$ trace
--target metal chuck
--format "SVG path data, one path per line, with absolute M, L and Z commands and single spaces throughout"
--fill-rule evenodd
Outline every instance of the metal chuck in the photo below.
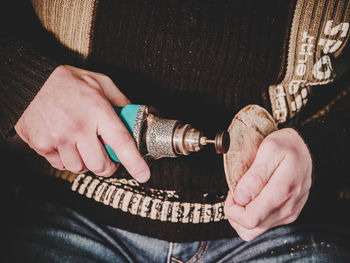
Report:
M 180 124 L 174 129 L 173 140 L 173 145 L 175 153 L 181 155 L 187 155 L 191 152 L 196 152 L 200 150 L 209 143 L 214 144 L 216 152 L 219 154 L 227 152 L 229 148 L 230 144 L 230 137 L 227 131 L 218 132 L 214 140 L 211 140 L 204 136 L 203 136 L 201 132 L 195 129 L 189 124 Z

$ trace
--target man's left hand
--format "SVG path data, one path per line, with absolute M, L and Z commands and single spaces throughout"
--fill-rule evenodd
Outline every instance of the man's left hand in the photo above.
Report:
M 295 221 L 299 215 L 307 200 L 311 185 L 312 163 L 311 157 L 308 149 L 301 137 L 295 130 L 289 128 L 285 128 L 272 133 L 263 140 L 257 152 L 254 162 L 238 183 L 233 193 L 229 192 L 225 204 L 225 213 L 229 220 L 229 222 L 243 240 L 248 241 L 253 239 L 273 227 L 291 223 Z

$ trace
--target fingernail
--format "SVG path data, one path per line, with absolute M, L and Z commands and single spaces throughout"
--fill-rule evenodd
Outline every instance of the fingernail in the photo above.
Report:
M 141 173 L 140 173 L 136 175 L 135 174 L 135 178 L 138 182 L 143 183 L 147 181 L 148 181 L 149 177 L 150 177 L 150 173 L 148 172 L 143 172 Z
M 235 202 L 239 204 L 240 205 L 245 205 L 249 203 L 251 199 L 250 195 L 249 193 L 245 191 L 240 188 L 239 188 L 235 191 L 234 198 Z

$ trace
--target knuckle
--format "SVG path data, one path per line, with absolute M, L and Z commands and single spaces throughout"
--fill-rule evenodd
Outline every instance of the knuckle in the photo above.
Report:
M 299 162 L 301 161 L 300 158 L 301 158 L 300 153 L 300 147 L 297 146 L 299 145 L 293 144 L 295 145 L 290 145 L 288 149 L 288 156 L 293 163 L 295 162 Z
M 120 151 L 122 151 L 131 146 L 134 142 L 130 135 L 127 131 L 120 131 L 117 136 L 117 139 L 114 146 L 116 146 L 114 147 Z
M 102 155 L 94 159 L 93 160 L 91 164 L 90 162 L 88 166 L 90 170 L 90 171 L 99 176 L 109 176 L 113 174 L 116 170 L 116 164 L 109 159 L 109 157 L 105 157 Z
M 227 205 L 225 205 L 224 208 L 224 212 L 230 222 L 236 223 L 240 224 L 241 221 L 245 221 L 243 220 L 242 220 L 240 215 L 237 213 L 235 213 L 236 211 L 232 209 Z
M 101 87 L 93 87 L 89 86 L 89 87 L 82 89 L 79 91 L 79 95 L 81 99 L 82 102 L 83 100 L 85 104 L 88 105 L 88 109 L 86 109 L 90 112 L 96 111 L 100 113 L 104 113 L 104 110 L 108 104 L 108 103 L 104 94 Z M 96 112 L 93 113 L 96 114 Z
M 71 66 L 65 65 L 59 65 L 54 71 L 56 76 L 57 75 L 59 78 L 64 77 L 72 77 L 73 75 L 73 73 L 71 69 Z
M 84 119 L 76 118 L 69 118 L 64 121 L 61 126 L 56 129 L 56 130 L 52 132 L 52 138 L 56 141 L 58 145 L 65 145 L 70 142 L 71 142 L 74 135 L 83 133 L 86 129 L 87 125 L 85 120 Z
M 241 239 L 245 241 L 250 241 L 254 239 L 257 235 L 257 231 L 253 230 L 246 229 L 244 226 L 237 224 L 229 220 L 229 222 L 231 225 L 235 230 Z
M 51 165 L 55 168 L 61 170 L 65 170 L 64 166 L 56 163 L 50 162 Z
M 282 204 L 283 204 L 293 197 L 293 195 L 294 195 L 292 191 L 287 188 L 286 190 L 282 190 L 278 197 L 275 200 L 275 205 Z
M 86 170 L 85 164 L 81 161 L 77 161 L 70 163 L 65 162 L 63 161 L 64 166 L 65 164 L 66 169 L 74 173 L 80 173 Z
M 295 213 L 291 215 L 287 218 L 285 223 L 288 224 L 295 222 L 298 217 L 298 215 L 299 214 Z
M 93 74 L 89 74 L 85 73 L 81 75 L 80 74 L 79 80 L 81 85 L 88 87 L 94 87 L 99 86 L 99 83 L 96 78 Z
M 255 237 L 255 235 L 251 233 L 248 232 L 250 231 L 245 231 L 245 232 L 240 234 L 241 239 L 242 239 L 247 242 L 253 240 Z
M 298 184 L 298 185 L 295 186 L 293 190 L 294 194 L 292 195 L 296 196 L 299 196 L 303 194 L 304 193 L 303 190 L 305 186 L 303 185 Z
M 250 230 L 254 229 L 255 228 L 259 225 L 260 221 L 258 218 L 254 217 L 248 217 L 243 223 L 245 228 L 249 229 Z
M 54 138 L 56 141 L 57 142 L 57 146 L 64 146 L 68 144 L 68 140 L 66 136 L 64 136 L 61 134 L 57 135 L 55 135 Z
M 229 206 L 225 204 L 227 203 L 225 201 L 224 209 L 224 213 L 228 218 L 230 220 L 235 221 L 233 217 L 232 219 L 232 217 Z
M 283 209 L 285 210 L 284 213 L 284 217 L 289 218 L 293 217 L 294 213 L 295 215 L 295 211 L 294 207 L 290 207 Z
M 100 83 L 94 78 L 88 75 L 84 75 L 76 79 L 76 84 L 79 88 L 79 94 L 80 98 L 85 99 L 89 99 L 93 101 L 97 98 L 103 96 L 103 92 Z
M 110 82 L 112 82 L 112 80 L 109 76 L 102 73 L 96 73 L 97 76 L 103 80 Z
M 298 215 L 294 215 L 290 217 L 288 221 L 288 224 L 290 224 L 296 221 L 298 217 Z
M 18 132 L 16 133 L 23 136 L 25 133 L 26 135 L 26 129 L 27 131 L 26 125 L 24 120 L 23 122 L 23 114 L 15 125 L 14 127 L 16 132 Z
M 250 182 L 248 181 L 252 179 L 247 179 L 245 180 L 243 182 L 243 180 L 239 182 L 237 186 L 233 195 L 235 197 L 237 193 L 238 195 L 244 193 L 246 195 L 251 196 L 250 193 L 250 186 L 249 188 Z
M 53 147 L 52 146 L 48 141 L 48 140 L 43 139 L 39 139 L 38 141 L 37 139 L 33 146 L 33 149 L 38 153 L 41 155 L 46 155 L 52 152 L 53 151 Z
M 71 129 L 73 133 L 80 133 L 84 131 L 86 125 L 84 121 L 79 119 L 74 119 L 76 120 L 72 120 L 71 125 Z
M 104 170 L 100 172 L 99 172 L 94 173 L 100 176 L 107 177 L 112 175 L 116 170 L 115 166 L 113 165 L 107 165 L 107 166 Z
M 70 116 L 67 116 L 65 119 L 60 121 L 55 127 L 51 129 L 50 133 L 50 137 L 59 145 L 67 145 L 65 144 L 70 143 L 73 141 L 74 135 L 81 133 L 86 130 L 87 125 L 85 120 L 82 118 Z
M 265 180 L 267 172 L 266 166 L 262 165 L 258 165 L 260 166 L 255 166 L 254 170 L 251 172 L 251 176 L 250 179 L 252 184 L 260 186 L 264 185 Z M 247 189 L 247 186 L 246 187 Z
M 104 162 L 99 162 L 92 168 L 91 169 L 91 170 L 94 174 L 99 175 L 103 174 L 106 170 L 106 166 Z
M 74 165 L 74 166 L 70 168 L 66 168 L 69 170 L 74 173 L 81 173 L 85 171 L 86 171 L 86 169 L 84 165 L 80 164 L 81 165 Z
M 82 90 L 86 91 L 86 93 L 90 90 L 91 86 L 88 79 L 86 78 L 88 77 L 82 76 L 76 79 L 76 85 L 81 88 L 82 88 Z
M 306 181 L 304 185 L 307 192 L 309 192 L 311 188 L 312 184 L 311 173 L 310 176 Z
M 265 138 L 262 142 L 260 147 L 263 147 L 265 151 L 269 153 L 270 154 L 274 154 L 281 153 L 284 147 L 284 142 L 279 139 L 276 135 L 272 134 L 271 134 Z
M 267 146 L 273 149 L 275 149 L 279 148 L 280 144 L 280 143 L 277 136 L 273 133 L 269 135 L 263 140 L 262 144 L 263 143 Z
M 112 164 L 107 165 L 106 171 L 107 175 L 111 175 L 116 172 L 117 169 L 119 164 L 117 164 L 113 162 L 110 163 Z
M 282 131 L 286 133 L 288 135 L 294 135 L 292 136 L 298 135 L 297 131 L 295 129 L 288 127 L 289 128 L 284 128 Z

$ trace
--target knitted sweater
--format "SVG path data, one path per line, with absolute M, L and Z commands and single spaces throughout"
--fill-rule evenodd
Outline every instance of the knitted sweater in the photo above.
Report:
M 15 123 L 56 66 L 60 64 L 69 64 L 108 74 L 133 103 L 154 105 L 163 117 L 185 121 L 212 137 L 218 130 L 226 129 L 236 112 L 247 104 L 258 104 L 269 110 L 281 127 L 292 126 L 298 130 L 310 148 L 314 164 L 314 184 L 309 202 L 300 218 L 307 220 L 308 211 L 321 213 L 339 197 L 348 197 L 346 185 L 350 180 L 340 171 L 350 160 L 346 150 L 350 143 L 349 114 L 349 50 L 346 45 L 349 38 L 350 6 L 349 1 L 261 1 L 255 0 L 239 1 L 148 1 L 144 0 L 122 1 L 108 0 L 46 1 L 40 0 L 22 1 L 1 4 L 6 22 L 1 23 L 0 58 L 0 133 L 2 138 L 12 135 Z M 90 173 L 76 174 L 56 170 L 34 153 L 22 182 L 26 193 L 36 198 L 64 202 L 104 224 L 167 240 L 185 241 L 224 238 L 236 235 L 225 218 L 223 205 L 228 189 L 225 178 L 222 159 L 210 148 L 178 159 L 159 159 L 151 168 L 151 180 L 144 184 L 139 184 L 122 168 L 110 178 L 100 178 Z

